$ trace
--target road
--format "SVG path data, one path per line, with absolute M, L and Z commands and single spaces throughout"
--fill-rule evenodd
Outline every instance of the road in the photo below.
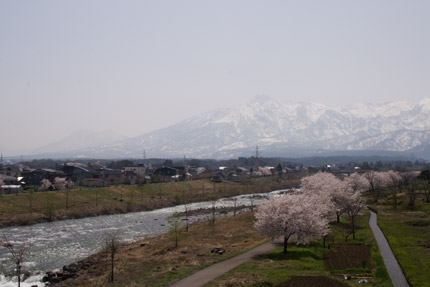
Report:
M 409 285 L 397 260 L 394 255 L 388 242 L 383 233 L 377 224 L 377 216 L 372 210 L 371 213 L 369 224 L 377 242 L 380 252 L 383 258 L 383 260 L 393 284 L 394 287 L 408 287 Z
M 171 285 L 171 287 L 197 287 L 202 286 L 212 280 L 220 276 L 234 268 L 259 255 L 267 254 L 269 252 L 279 246 L 278 242 L 267 242 L 247 252 L 224 261 L 217 263 L 199 271 Z

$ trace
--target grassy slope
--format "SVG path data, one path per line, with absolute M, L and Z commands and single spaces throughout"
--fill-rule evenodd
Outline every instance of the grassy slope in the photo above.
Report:
M 279 283 L 289 280 L 293 276 L 334 276 L 331 278 L 341 278 L 331 275 L 325 268 L 323 260 L 323 254 L 329 251 L 323 247 L 321 242 L 317 242 L 307 246 L 298 246 L 290 244 L 288 254 L 283 254 L 281 246 L 270 254 L 259 257 L 244 264 L 222 276 L 216 280 L 205 285 L 209 287 L 220 286 L 274 286 Z M 359 219 L 359 224 L 361 227 L 358 231 L 356 240 L 348 240 L 349 243 L 361 243 L 370 246 L 371 250 L 372 262 L 376 267 L 372 269 L 373 278 L 369 279 L 369 284 L 366 286 L 391 286 L 391 282 L 387 273 L 372 233 L 368 225 L 368 221 L 369 215 L 367 214 Z M 344 237 L 341 229 L 333 227 L 331 235 L 333 239 L 331 243 L 344 243 Z M 360 286 L 356 280 L 346 281 L 352 286 Z
M 430 274 L 428 270 L 430 267 L 430 204 L 418 202 L 416 210 L 412 211 L 401 205 L 397 211 L 393 211 L 391 207 L 383 206 L 377 206 L 378 214 L 378 223 L 385 234 L 408 279 L 413 286 L 430 286 Z

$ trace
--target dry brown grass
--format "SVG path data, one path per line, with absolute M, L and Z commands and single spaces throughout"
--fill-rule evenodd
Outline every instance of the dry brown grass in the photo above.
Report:
M 64 191 L 46 192 L 36 192 L 32 194 L 27 190 L 25 194 L 0 196 L 0 227 L 19 225 L 25 225 L 53 220 L 59 220 L 71 218 L 80 218 L 99 215 L 151 210 L 186 203 L 212 200 L 224 197 L 230 197 L 240 194 L 269 192 L 273 190 L 294 186 L 298 184 L 300 180 L 274 177 L 247 179 L 242 182 L 228 182 L 216 183 L 206 180 L 173 183 L 151 184 L 140 186 L 134 185 L 105 187 L 96 189 L 83 187 L 78 187 L 68 192 Z M 48 202 L 52 202 L 52 216 L 48 216 Z M 68 196 L 68 203 L 66 209 L 66 200 Z
M 103 286 L 165 286 L 168 282 L 182 277 L 196 270 L 235 255 L 251 248 L 263 242 L 263 238 L 259 236 L 253 228 L 254 218 L 252 213 L 246 212 L 233 217 L 218 219 L 215 224 L 215 229 L 212 237 L 212 229 L 208 222 L 192 225 L 190 229 L 179 242 L 179 247 L 175 249 L 173 239 L 167 234 L 144 240 L 147 244 L 141 248 L 142 241 L 123 246 L 119 249 L 115 265 L 115 282 L 109 283 L 109 261 L 107 254 L 99 254 L 88 258 L 92 263 L 88 269 L 79 271 L 79 277 L 68 280 L 53 286 L 86 286 L 90 287 Z M 226 250 L 225 255 L 218 255 L 210 252 L 215 247 L 220 247 Z

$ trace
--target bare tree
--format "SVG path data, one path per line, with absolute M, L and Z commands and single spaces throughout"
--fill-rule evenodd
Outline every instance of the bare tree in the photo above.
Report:
M 253 213 L 254 209 L 254 203 L 255 199 L 254 195 L 250 195 L 249 198 L 251 206 L 250 204 L 250 209 Z
M 69 179 L 66 183 L 65 185 L 66 195 L 66 211 L 68 211 L 69 203 L 69 193 L 70 189 L 72 189 L 74 185 L 73 181 Z
M 172 236 L 174 238 L 175 244 L 175 248 L 179 247 L 178 246 L 179 237 L 180 237 L 182 229 L 181 228 L 181 219 L 180 214 L 175 212 L 172 216 L 168 218 L 168 222 L 170 226 L 169 231 L 169 232 Z
M 236 216 L 237 210 L 237 197 L 236 195 L 233 199 L 234 208 L 233 212 L 234 210 L 234 216 Z
M 26 252 L 30 246 L 24 243 L 17 245 L 12 244 L 7 238 L 8 237 L 4 236 L 3 237 L 0 241 L 0 246 L 1 246 L 7 249 L 11 255 L 12 258 L 11 258 L 15 265 L 16 269 L 16 274 L 18 281 L 18 287 L 22 286 L 21 285 L 22 265 L 22 264 L 24 260 L 24 256 Z
M 110 260 L 110 274 L 109 278 L 110 282 L 114 282 L 114 272 L 115 256 L 118 250 L 120 243 L 117 234 L 115 234 L 107 237 L 106 237 L 105 241 L 104 250 L 107 254 Z

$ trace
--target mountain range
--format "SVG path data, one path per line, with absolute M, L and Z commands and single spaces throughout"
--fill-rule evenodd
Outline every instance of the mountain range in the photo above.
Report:
M 93 141 L 90 133 L 86 134 L 87 141 L 80 139 L 81 146 L 74 146 L 71 142 L 78 137 L 72 136 L 35 153 L 45 157 L 141 158 L 145 149 L 147 157 L 176 158 L 186 156 L 192 158 L 235 158 L 241 156 L 253 156 L 258 145 L 262 156 L 291 157 L 322 155 L 343 155 L 347 154 L 364 155 L 406 155 L 430 159 L 430 99 L 426 98 L 417 103 L 400 102 L 360 104 L 340 107 L 331 107 L 320 104 L 304 102 L 292 103 L 282 103 L 267 97 L 259 96 L 248 103 L 235 108 L 217 110 L 190 118 L 174 125 L 139 136 L 125 139 L 105 136 Z M 82 142 L 91 142 L 91 145 L 82 145 Z

